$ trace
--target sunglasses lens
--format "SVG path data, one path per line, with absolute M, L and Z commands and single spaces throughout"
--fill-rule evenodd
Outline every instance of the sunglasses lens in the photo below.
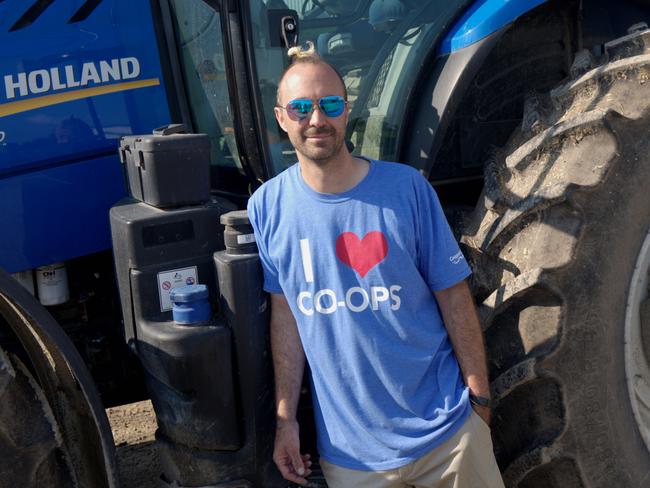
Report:
M 287 112 L 292 115 L 299 119 L 302 119 L 308 115 L 312 111 L 313 107 L 313 103 L 311 100 L 303 99 L 297 99 L 289 102 L 286 107 Z
M 338 117 L 344 112 L 346 102 L 341 96 L 328 96 L 320 99 L 318 103 L 320 111 L 329 117 Z M 306 99 L 297 99 L 289 102 L 285 108 L 288 114 L 295 120 L 304 120 L 311 113 L 314 108 L 312 100 Z
M 336 96 L 329 96 L 322 98 L 319 102 L 319 106 L 325 115 L 329 117 L 338 117 L 343 113 L 345 105 L 345 101 L 342 97 Z

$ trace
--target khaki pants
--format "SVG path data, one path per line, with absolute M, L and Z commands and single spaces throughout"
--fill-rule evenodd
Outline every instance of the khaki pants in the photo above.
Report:
M 349 469 L 334 465 L 322 459 L 320 463 L 329 488 L 404 488 L 408 487 L 427 488 L 503 488 L 504 486 L 494 455 L 489 426 L 473 411 L 471 416 L 454 436 L 421 458 L 400 468 L 384 471 L 361 471 Z

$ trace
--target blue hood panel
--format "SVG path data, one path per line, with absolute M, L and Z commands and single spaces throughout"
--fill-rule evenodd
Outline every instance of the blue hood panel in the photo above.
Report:
M 450 30 L 441 43 L 438 51 L 440 55 L 448 54 L 468 46 L 486 37 L 512 22 L 522 15 L 545 2 L 547 0 L 477 0 Z
M 12 272 L 96 252 L 110 247 L 108 212 L 111 205 L 126 194 L 117 151 L 120 136 L 138 133 L 150 133 L 153 128 L 169 123 L 170 118 L 149 2 L 118 0 L 89 1 L 56 0 L 49 2 L 6 0 L 0 3 L 0 45 L 11 47 L 0 51 L 0 227 L 3 237 L 0 241 L 0 266 Z

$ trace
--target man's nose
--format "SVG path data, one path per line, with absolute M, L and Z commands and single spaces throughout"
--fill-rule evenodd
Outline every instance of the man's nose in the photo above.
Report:
M 309 117 L 309 124 L 312 126 L 321 126 L 326 125 L 326 121 L 327 117 L 326 117 L 319 105 L 315 105 Z

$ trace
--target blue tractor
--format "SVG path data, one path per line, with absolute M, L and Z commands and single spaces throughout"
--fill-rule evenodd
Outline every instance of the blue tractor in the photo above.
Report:
M 434 187 L 474 269 L 472 283 L 486 338 L 495 408 L 492 429 L 496 454 L 507 487 L 650 487 L 650 3 L 646 0 L 149 0 L 0 0 L 0 487 L 118 487 L 115 448 L 104 408 L 151 396 L 159 423 L 157 440 L 163 461 L 160 486 L 283 487 L 271 460 L 273 426 L 271 389 L 266 341 L 241 325 L 264 320 L 265 298 L 255 290 L 256 263 L 239 260 L 237 245 L 249 246 L 242 209 L 254 188 L 295 162 L 295 152 L 273 118 L 277 78 L 287 64 L 286 47 L 309 40 L 343 76 L 352 108 L 347 137 L 356 154 L 409 164 L 420 170 Z M 209 186 L 204 200 L 161 210 L 143 207 L 127 189 L 128 151 L 202 133 Z M 175 285 L 207 284 L 208 292 L 197 292 L 223 320 L 208 340 L 174 335 L 170 299 L 189 300 Z M 309 417 L 309 393 L 305 393 L 303 412 Z M 304 428 L 305 444 L 313 443 L 313 433 Z

